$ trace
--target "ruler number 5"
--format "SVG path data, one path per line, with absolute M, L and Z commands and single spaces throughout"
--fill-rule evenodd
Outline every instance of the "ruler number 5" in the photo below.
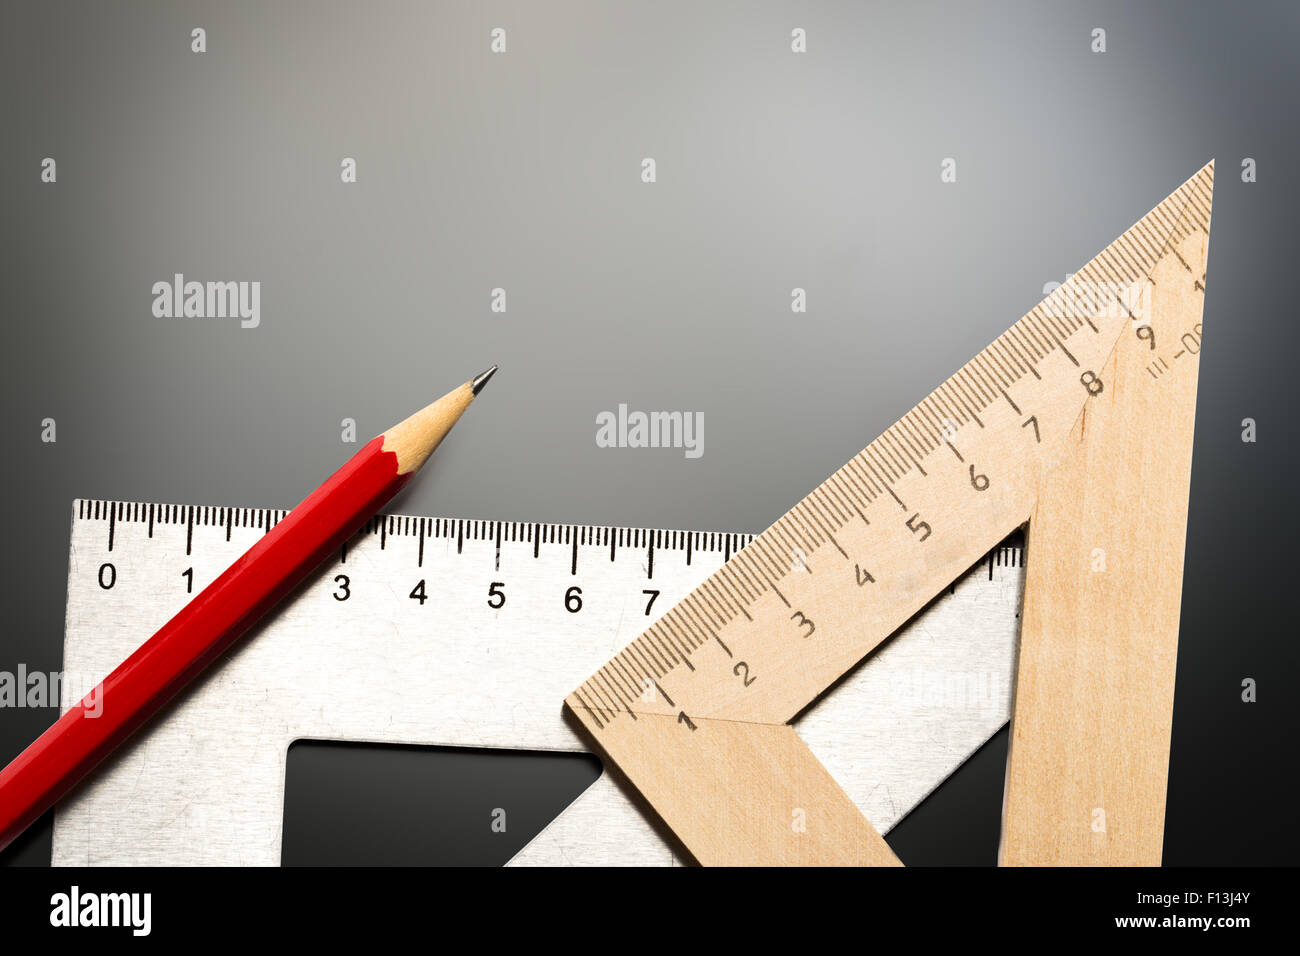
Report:
M 926 540 L 931 534 L 932 530 L 930 525 L 923 520 L 918 522 L 919 513 L 916 513 L 907 520 L 906 525 L 913 533 L 921 535 L 920 541 Z

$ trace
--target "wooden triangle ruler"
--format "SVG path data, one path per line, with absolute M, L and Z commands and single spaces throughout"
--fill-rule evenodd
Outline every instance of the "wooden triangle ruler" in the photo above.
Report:
M 1211 162 L 1110 245 L 615 656 L 565 699 L 569 708 L 701 864 L 899 864 L 886 844 L 789 723 L 1013 529 L 1029 522 L 1028 561 L 1001 849 L 1004 864 L 1160 864 L 1197 373 L 1213 185 Z

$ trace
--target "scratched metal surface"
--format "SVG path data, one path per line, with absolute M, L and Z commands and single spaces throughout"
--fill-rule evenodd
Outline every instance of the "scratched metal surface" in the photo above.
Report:
M 645 615 L 645 587 L 661 590 L 651 611 L 665 611 L 721 565 L 727 552 L 749 537 L 638 531 L 615 532 L 570 526 L 508 525 L 477 523 L 394 518 L 352 541 L 346 551 L 134 740 L 112 757 L 57 810 L 52 851 L 55 865 L 279 864 L 286 756 L 290 742 L 301 738 L 560 751 L 586 750 L 561 711 L 564 695 L 654 619 Z M 805 740 L 877 828 L 887 831 L 1007 721 L 1024 563 L 1019 548 L 1004 548 L 968 575 L 796 722 Z M 256 539 L 273 512 L 234 513 L 228 529 L 224 510 L 148 511 L 147 506 L 75 504 L 72 527 L 65 650 L 67 671 L 98 681 L 186 601 L 183 571 L 192 566 L 196 592 Z M 607 771 L 511 861 L 516 865 L 682 863 L 618 778 Z M 437 599 L 422 604 L 407 595 L 420 577 L 436 587 Z M 506 607 L 488 608 L 487 587 L 505 580 Z M 582 587 L 582 612 L 567 612 L 562 596 L 574 585 Z M 112 589 L 100 585 L 104 564 L 113 564 Z M 340 574 L 347 574 L 348 600 L 338 601 Z

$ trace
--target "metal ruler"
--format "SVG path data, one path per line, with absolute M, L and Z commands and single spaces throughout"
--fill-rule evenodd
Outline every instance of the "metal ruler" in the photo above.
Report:
M 897 860 L 838 775 L 789 724 L 1009 531 L 1029 521 L 1030 557 L 1007 785 L 1001 859 L 1009 863 L 1159 864 L 1160 860 L 1197 375 L 1213 187 L 1212 162 L 1169 196 L 573 691 L 567 706 L 701 863 L 897 864 Z
M 52 858 L 55 865 L 279 864 L 287 748 L 301 738 L 558 751 L 589 750 L 559 703 L 570 688 L 723 566 L 752 538 L 735 534 L 383 516 L 371 521 L 334 559 L 149 726 L 105 762 L 56 812 Z M 797 722 L 796 728 L 862 811 L 886 831 L 1007 722 L 1021 593 L 1023 550 L 1010 543 L 996 548 Z M 282 511 L 79 500 L 73 505 L 64 666 L 87 686 L 96 682 L 286 513 Z M 517 864 L 669 864 L 680 861 L 609 763 L 604 774 L 514 859 Z

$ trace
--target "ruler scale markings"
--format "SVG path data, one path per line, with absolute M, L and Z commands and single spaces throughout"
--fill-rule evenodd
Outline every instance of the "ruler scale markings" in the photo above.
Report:
M 954 538 L 953 528 L 966 525 L 966 542 L 977 534 L 1001 537 L 1029 517 L 1036 473 L 1055 460 L 1090 391 L 1074 381 L 1073 368 L 1104 369 L 1112 359 L 1126 326 L 1122 317 L 1098 315 L 1098 323 L 1043 317 L 1041 305 L 1016 323 L 930 395 L 957 410 L 956 418 L 986 428 L 978 412 L 990 408 L 989 437 L 964 437 L 997 489 L 974 499 L 959 499 L 960 480 L 949 493 L 941 482 L 927 491 L 918 472 L 891 467 L 899 435 L 891 428 L 840 470 L 850 475 L 860 461 L 904 510 L 914 512 L 905 529 L 896 517 L 878 530 L 854 525 L 845 546 L 850 554 L 865 544 L 864 534 L 882 538 L 887 565 L 874 570 L 874 607 L 860 606 L 849 588 L 828 597 L 800 593 L 799 601 L 811 619 L 821 614 L 836 625 L 825 640 L 786 646 L 769 641 L 764 656 L 782 679 L 756 692 L 743 693 L 710 664 L 712 643 L 700 644 L 702 670 L 689 678 L 677 667 L 661 677 L 664 687 L 680 697 L 697 730 L 686 738 L 659 721 L 641 720 L 630 737 L 615 716 L 597 735 L 602 745 L 703 862 L 833 860 L 841 849 L 825 839 L 784 846 L 774 856 L 746 855 L 736 840 L 720 841 L 692 813 L 690 786 L 673 791 L 655 775 L 671 758 L 683 760 L 680 771 L 703 786 L 727 748 L 743 746 L 737 721 L 755 728 L 783 725 L 916 610 L 918 580 L 926 580 L 933 595 L 955 578 L 969 544 Z M 1153 273 L 1179 235 L 1208 234 L 1208 209 L 1195 201 L 1199 192 L 1208 195 L 1212 166 L 1206 167 L 1067 281 L 1055 304 L 1074 294 L 1084 281 L 1153 279 Z M 1001 349 L 1018 345 L 1045 362 L 1041 371 L 1028 361 L 1025 368 L 1036 380 L 1016 403 L 988 372 Z M 736 791 L 734 811 L 746 836 L 771 848 L 771 834 L 753 830 L 766 798 L 786 791 L 757 772 L 744 782 L 751 801 Z M 758 600 L 751 603 L 753 621 L 728 624 L 724 640 L 739 654 L 759 653 L 756 632 L 775 630 L 778 618 Z M 727 563 L 743 566 L 750 551 L 765 557 L 798 520 L 784 516 Z M 770 755 L 817 778 L 819 771 L 785 736 L 762 733 L 775 749 Z M 789 572 L 780 570 L 760 576 L 789 610 L 792 602 L 783 589 Z M 871 844 L 868 826 L 856 851 L 886 863 L 890 854 Z M 938 534 L 926 560 L 916 550 L 922 535 L 904 536 L 921 528 L 929 539 L 933 522 Z M 1032 446 L 1019 434 L 1022 413 L 1037 423 Z M 1017 416 L 998 415 L 993 401 L 1003 397 Z M 654 707 L 641 706 L 639 716 L 667 716 Z M 919 579 L 908 564 L 925 560 Z M 646 762 L 647 748 L 659 752 L 658 762 Z M 923 420 L 929 409 L 923 402 L 913 420 Z M 1045 361 L 1055 349 L 1063 356 L 1059 363 Z M 1181 228 L 1189 213 L 1200 219 Z M 904 504 L 915 494 L 921 506 Z M 663 620 L 679 620 L 671 609 Z M 870 501 L 859 501 L 859 515 Z

